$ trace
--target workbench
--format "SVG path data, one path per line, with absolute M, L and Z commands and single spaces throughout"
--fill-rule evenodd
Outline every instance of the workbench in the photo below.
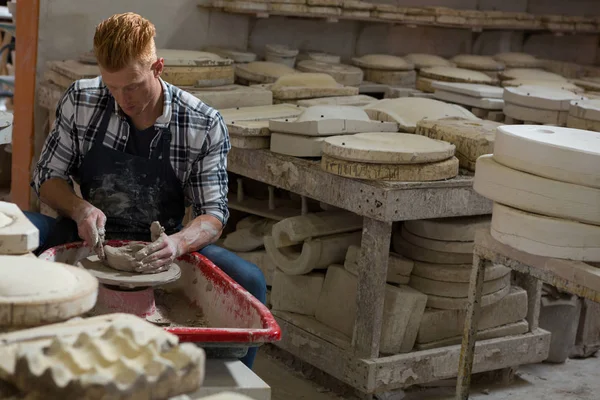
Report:
M 470 282 L 469 301 L 465 323 L 456 393 L 457 400 L 464 400 L 468 399 L 470 380 L 474 357 L 474 348 L 478 349 L 482 342 L 477 343 L 475 338 L 480 310 L 485 265 L 489 262 L 501 264 L 511 268 L 515 277 L 520 280 L 520 284 L 528 293 L 528 311 L 527 320 L 529 324 L 530 333 L 539 332 L 547 332 L 539 328 L 540 299 L 542 282 L 555 287 L 560 291 L 570 293 L 600 303 L 600 269 L 584 262 L 551 258 L 530 254 L 505 245 L 494 239 L 488 230 L 480 230 L 475 236 L 473 269 Z
M 393 222 L 397 221 L 491 214 L 492 203 L 472 190 L 473 176 L 460 175 L 450 180 L 423 183 L 367 181 L 341 177 L 322 171 L 319 160 L 302 159 L 275 154 L 267 150 L 253 150 L 232 148 L 228 157 L 228 171 L 306 197 L 353 212 L 363 217 L 362 248 L 359 264 L 357 307 L 354 334 L 350 342 L 305 327 L 288 313 L 274 313 L 282 332 L 282 340 L 275 345 L 356 389 L 358 394 L 368 399 L 374 393 L 404 388 L 414 385 L 456 377 L 461 345 L 380 357 L 379 341 L 382 324 L 385 287 Z M 473 371 L 480 372 L 495 370 L 542 361 L 546 356 L 551 336 L 547 331 L 535 330 L 526 334 L 482 341 L 478 343 Z M 236 202 L 231 202 L 229 208 L 236 209 Z

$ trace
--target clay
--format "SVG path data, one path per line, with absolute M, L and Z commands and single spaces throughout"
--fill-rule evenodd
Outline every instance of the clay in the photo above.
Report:
M 491 57 L 487 56 L 476 55 L 466 54 L 459 54 L 461 55 L 454 56 L 451 60 L 458 68 L 462 68 L 475 70 L 480 71 L 500 71 L 504 69 L 504 64 L 495 60 Z
M 415 235 L 435 240 L 448 241 L 473 242 L 477 230 L 482 229 L 489 229 L 491 217 L 488 215 L 474 216 L 418 220 L 403 221 L 403 228 Z
M 577 100 L 587 100 L 584 96 L 577 95 L 570 91 L 561 89 L 548 88 L 537 86 L 522 85 L 517 87 L 508 87 L 504 89 L 503 99 L 507 102 L 516 105 L 547 110 L 560 111 L 569 111 L 570 101 Z
M 300 275 L 308 273 L 315 269 L 323 269 L 334 263 L 340 263 L 344 260 L 348 247 L 353 244 L 359 246 L 362 234 L 360 232 L 354 232 L 320 237 L 316 239 L 306 241 L 302 244 L 300 249 L 295 246 L 277 248 L 271 236 L 265 236 L 264 241 L 266 251 L 278 268 L 289 275 Z
M 282 64 L 265 61 L 257 61 L 244 64 L 236 64 L 235 71 L 235 76 L 251 82 L 266 83 L 270 83 L 275 82 L 278 78 L 287 74 L 293 74 L 298 72 L 294 69 Z
M 403 227 L 401 231 L 402 237 L 407 241 L 413 244 L 427 249 L 444 252 L 455 253 L 473 253 L 473 242 L 450 241 L 442 240 L 438 240 L 426 238 L 413 234 Z
M 409 282 L 411 273 L 413 269 L 414 263 L 413 261 L 406 258 L 395 253 L 390 253 L 390 256 L 388 260 L 388 267 L 386 280 L 388 283 L 399 284 L 408 284 Z M 348 248 L 344 262 L 344 269 L 356 276 L 358 276 L 358 260 L 360 253 L 360 246 L 356 245 L 350 245 Z
M 600 204 L 600 189 L 556 181 L 508 168 L 494 161 L 492 155 L 483 155 L 477 161 L 474 185 L 474 190 L 481 195 L 499 203 L 525 211 L 558 218 L 563 218 L 590 224 L 600 225 L 600 210 L 597 205 Z
M 457 104 L 473 107 L 480 108 L 486 110 L 502 110 L 505 102 L 501 99 L 487 98 L 477 98 L 469 96 L 448 92 L 441 90 L 436 89 L 434 93 L 434 98 L 444 101 Z
M 478 323 L 478 330 L 484 330 L 514 323 L 523 319 L 527 316 L 527 292 L 523 289 L 516 286 L 512 286 L 509 293 L 502 299 L 495 303 L 481 308 L 480 317 Z M 422 318 L 417 337 L 417 343 L 428 343 L 457 336 L 462 335 L 466 316 L 466 309 L 444 310 L 427 308 Z
M 568 115 L 567 111 L 544 110 L 512 104 L 505 101 L 503 111 L 506 116 L 519 121 L 528 121 L 534 123 L 562 126 L 566 125 Z
M 415 262 L 414 267 L 411 274 L 418 277 L 426 278 L 433 281 L 454 282 L 466 283 L 470 282 L 470 276 L 473 268 L 471 264 L 434 264 L 419 262 Z M 490 264 L 485 267 L 484 274 L 484 281 L 486 282 L 500 278 L 511 272 L 509 268 L 498 264 Z
M 333 77 L 337 83 L 347 86 L 359 86 L 363 79 L 363 71 L 359 68 L 353 66 L 342 64 L 335 64 L 328 62 L 309 60 L 299 61 L 296 67 L 299 71 L 313 73 L 324 73 Z
M 527 253 L 548 257 L 583 261 L 596 262 L 600 261 L 600 226 L 581 223 L 564 219 L 553 218 L 537 214 L 530 213 L 513 208 L 494 203 L 491 227 L 491 235 L 500 242 Z
M 270 233 L 272 228 L 276 221 L 267 219 L 263 219 L 244 229 L 239 229 L 227 235 L 223 243 L 224 247 L 230 250 L 238 252 L 246 252 L 258 249 L 264 247 L 264 236 Z
M 411 276 L 410 286 L 424 294 L 438 296 L 454 298 L 468 298 L 470 282 L 447 282 L 439 281 L 417 276 Z M 510 270 L 508 270 L 505 275 L 497 279 L 485 281 L 483 285 L 482 294 L 485 295 L 496 292 L 507 286 L 510 286 Z
M 473 171 L 475 170 L 476 161 L 479 156 L 493 153 L 497 128 L 504 124 L 486 120 L 475 121 L 465 120 L 458 118 L 444 118 L 437 120 L 422 120 L 417 123 L 416 134 L 422 135 L 437 140 L 441 140 L 452 144 L 456 146 L 455 155 L 459 160 L 461 167 Z
M 404 59 L 414 64 L 416 70 L 438 66 L 445 67 L 450 67 L 455 66 L 451 62 L 439 56 L 431 54 L 413 53 L 404 56 Z
M 376 98 L 369 96 L 361 94 L 362 95 L 346 96 L 339 96 L 318 98 L 297 100 L 296 104 L 303 107 L 308 107 L 320 105 L 338 105 L 355 106 L 360 107 L 371 103 L 378 100 Z
M 419 75 L 420 77 L 449 82 L 477 83 L 482 84 L 487 84 L 494 83 L 495 80 L 484 73 L 477 71 L 466 69 L 450 67 L 433 67 L 420 70 Z
M 478 98 L 487 98 L 502 99 L 504 90 L 496 86 L 486 85 L 482 84 L 464 83 L 451 82 L 433 81 L 432 86 L 434 89 L 468 96 Z
M 569 115 L 580 119 L 594 121 L 600 121 L 600 99 L 589 99 L 585 100 L 571 101 L 569 109 Z
M 440 180 L 453 178 L 458 174 L 459 166 L 458 158 L 454 157 L 440 162 L 420 164 L 379 164 L 348 161 L 340 159 L 323 154 L 321 161 L 321 168 L 326 171 L 333 174 L 350 178 L 372 180 L 414 182 L 420 182 Z
M 427 295 L 427 307 L 429 308 L 445 310 L 463 310 L 467 308 L 469 302 L 468 298 L 455 298 L 431 295 Z M 483 307 L 497 303 L 507 296 L 510 291 L 511 286 L 509 285 L 496 292 L 482 296 L 480 304 Z
M 371 54 L 358 57 L 352 58 L 352 62 L 357 66 L 363 68 L 396 71 L 408 71 L 414 69 L 414 65 L 403 58 L 391 55 L 381 54 Z
M 279 270 L 275 270 L 271 293 L 272 308 L 276 310 L 292 312 L 311 316 L 315 315 L 319 298 L 326 274 L 313 272 L 305 275 L 287 275 Z
M 407 241 L 401 236 L 400 232 L 395 232 L 393 236 L 393 249 L 398 253 L 412 260 L 437 264 L 464 264 L 471 263 L 473 259 L 473 255 L 470 253 L 453 253 L 436 251 L 417 246 Z
M 322 153 L 322 143 L 325 137 L 318 137 L 293 134 L 287 134 L 275 132 L 271 134 L 270 143 L 270 152 L 296 157 L 320 157 Z
M 50 323 L 65 320 L 79 315 L 90 310 L 95 305 L 98 286 L 98 281 L 85 270 L 57 262 L 51 262 L 29 257 L 2 255 L 0 259 L 2 274 L 0 281 L 0 327 L 24 327 Z
M 397 132 L 398 128 L 397 124 L 392 122 L 372 121 L 364 110 L 358 107 L 348 106 L 323 105 L 321 106 L 313 106 L 306 109 L 295 119 L 288 119 L 270 120 L 269 127 L 271 131 L 281 133 L 289 133 L 301 135 L 317 136 L 326 135 L 349 134 L 372 131 L 391 132 Z
M 226 48 L 213 46 L 209 46 L 204 48 L 205 51 L 214 53 L 219 55 L 222 57 L 233 59 L 232 60 L 237 63 L 245 63 L 252 62 L 256 61 L 257 56 L 255 53 L 237 50 L 237 49 Z
M 416 164 L 437 162 L 446 160 L 454 156 L 455 146 L 448 143 L 431 139 L 423 136 L 392 132 L 368 132 L 345 136 L 336 136 L 325 139 L 323 146 L 323 153 L 336 158 L 344 160 L 378 164 Z
M 234 124 L 238 121 L 251 121 L 268 120 L 272 119 L 296 117 L 297 115 L 301 114 L 304 109 L 303 107 L 286 104 L 280 104 L 278 105 L 259 106 L 251 107 L 244 107 L 225 109 L 220 110 L 221 115 L 227 124 Z
M 135 255 L 147 245 L 144 243 L 133 243 L 120 247 L 114 247 L 107 245 L 104 246 L 104 250 L 106 257 L 105 264 L 111 268 L 122 271 L 131 272 L 135 272 L 139 264 L 139 260 L 136 259 Z
M 357 231 L 362 229 L 363 223 L 362 217 L 353 213 L 345 211 L 323 211 L 325 212 L 310 213 L 285 219 L 276 223 L 272 228 L 271 235 L 274 243 L 277 248 L 295 245 L 299 244 L 308 239 L 318 237 Z
M 600 160 L 600 133 L 559 127 L 543 127 L 532 125 L 511 125 L 498 128 L 493 160 L 508 167 L 550 179 L 598 188 L 600 188 L 600 172 L 597 167 Z
M 567 81 L 567 79 L 560 75 L 546 71 L 542 69 L 526 68 L 515 68 L 511 69 L 507 69 L 499 73 L 499 77 L 501 80 L 518 79 L 529 79 L 563 81 Z
M 39 231 L 29 220 L 23 213 L 17 205 L 13 203 L 0 201 L 0 254 L 13 255 L 26 254 L 36 249 L 39 245 Z
M 504 53 L 499 53 L 492 57 L 503 64 L 508 68 L 538 68 L 542 66 L 543 61 L 538 59 L 534 56 L 529 54 L 524 53 L 512 52 L 508 52 Z
M 385 121 L 396 122 L 400 125 L 400 130 L 404 132 L 415 133 L 417 122 L 423 119 L 428 119 L 432 120 L 451 117 L 457 117 L 470 120 L 480 120 L 476 116 L 462 107 L 435 100 L 423 98 L 399 98 L 395 99 L 387 99 L 381 100 L 363 107 L 371 119 Z

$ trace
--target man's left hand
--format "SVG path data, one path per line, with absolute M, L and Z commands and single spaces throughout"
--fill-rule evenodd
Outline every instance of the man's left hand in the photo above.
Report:
M 183 254 L 182 247 L 179 239 L 175 236 L 169 236 L 162 232 L 158 239 L 144 247 L 135 254 L 135 258 L 141 263 L 136 268 L 136 272 L 143 273 L 157 273 L 167 270 L 176 258 Z

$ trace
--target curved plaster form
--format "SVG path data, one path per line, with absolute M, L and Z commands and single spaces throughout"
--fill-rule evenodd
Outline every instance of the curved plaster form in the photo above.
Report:
M 476 83 L 483 84 L 491 84 L 495 82 L 494 79 L 482 72 L 473 70 L 451 67 L 434 67 L 423 69 L 418 73 L 420 77 L 443 81 L 452 82 Z
M 491 227 L 491 235 L 500 242 L 527 253 L 548 257 L 594 262 L 600 261 L 600 226 L 580 223 L 563 219 L 554 218 L 526 212 L 494 203 Z
M 423 119 L 437 120 L 442 118 L 455 117 L 476 121 L 480 119 L 464 108 L 457 105 L 451 104 L 436 100 L 423 98 L 411 98 L 386 99 L 375 102 L 363 107 L 371 119 L 383 121 L 397 122 L 400 126 L 400 130 L 405 132 L 414 133 L 416 129 L 417 122 Z
M 80 315 L 92 309 L 96 302 L 98 286 L 98 280 L 84 269 L 60 263 L 46 261 L 31 257 L 9 256 L 0 256 L 0 327 L 25 327 L 61 321 Z
M 588 100 L 576 101 L 571 102 L 569 109 L 569 115 L 583 120 L 600 121 L 600 99 L 586 99 Z
M 431 54 L 417 53 L 411 53 L 404 56 L 403 58 L 409 62 L 414 64 L 416 69 L 421 69 L 439 66 L 444 67 L 452 67 L 455 65 L 453 63 L 439 56 Z
M 401 57 L 384 54 L 370 54 L 359 57 L 352 58 L 352 62 L 357 66 L 363 68 L 396 71 L 408 71 L 414 69 L 414 65 Z
M 481 195 L 496 202 L 522 210 L 544 215 L 574 220 L 586 223 L 600 225 L 600 189 L 552 180 L 523 172 L 504 166 L 493 160 L 493 155 L 483 155 L 477 161 L 474 185 L 474 190 Z
M 432 239 L 426 238 L 413 234 L 403 227 L 401 231 L 401 234 L 404 239 L 410 243 L 423 248 L 436 251 L 454 253 L 460 253 L 464 254 L 473 252 L 473 242 L 449 241 Z
M 428 280 L 446 282 L 459 282 L 466 283 L 470 282 L 470 276 L 473 268 L 471 264 L 461 264 L 457 265 L 449 264 L 435 264 L 419 262 L 415 262 L 414 267 L 412 271 L 412 275 L 428 279 Z M 489 264 L 485 267 L 484 278 L 485 282 L 498 279 L 510 273 L 511 269 L 499 264 Z
M 450 60 L 459 68 L 469 69 L 485 71 L 500 71 L 506 68 L 505 67 L 504 64 L 495 60 L 494 58 L 487 56 L 467 54 L 461 54 L 454 57 Z
M 493 155 L 493 160 L 505 166 L 539 176 L 559 181 L 598 188 L 600 188 L 600 133 L 583 130 L 559 127 L 528 125 L 506 125 L 498 128 Z
M 514 68 L 512 69 L 508 69 L 501 72 L 499 74 L 500 79 L 504 80 L 517 79 L 535 79 L 542 80 L 567 81 L 567 79 L 560 75 L 546 71 L 542 69 L 520 68 Z
M 273 240 L 272 236 L 265 236 L 264 240 L 265 244 L 265 249 L 277 267 L 289 275 L 301 275 L 309 273 L 314 269 L 325 269 L 330 265 L 343 263 L 347 250 L 350 245 L 360 245 L 362 234 L 359 230 L 359 232 L 348 233 L 329 236 L 303 242 L 302 247 L 300 251 L 296 250 L 296 246 L 277 248 Z
M 411 233 L 426 238 L 441 241 L 447 241 L 470 242 L 474 241 L 476 231 L 480 229 L 489 229 L 491 216 L 487 215 L 481 216 L 472 216 L 466 217 L 446 218 L 422 220 L 412 220 L 403 222 L 403 227 Z
M 342 61 L 340 56 L 327 53 L 319 52 L 308 52 L 300 52 L 297 57 L 297 61 L 312 60 L 316 61 L 329 63 L 334 64 L 338 64 Z
M 245 228 L 239 229 L 227 235 L 223 243 L 223 246 L 230 250 L 238 252 L 246 252 L 255 250 L 264 247 L 264 236 L 270 233 L 272 228 L 276 221 L 267 219 L 262 219 Z
M 427 307 L 429 308 L 451 310 L 462 310 L 466 309 L 469 303 L 468 298 L 454 298 L 442 296 L 428 295 L 427 298 Z M 511 287 L 512 286 L 508 285 L 496 292 L 481 296 L 480 306 L 485 307 L 497 303 L 509 294 Z
M 531 55 L 526 53 L 511 52 L 499 53 L 492 57 L 503 64 L 508 68 L 537 68 L 542 67 L 543 61 Z
M 437 281 L 417 276 L 413 276 L 410 281 L 410 286 L 424 294 L 443 297 L 456 298 L 466 298 L 468 297 L 470 282 L 445 282 Z M 510 286 L 511 273 L 507 273 L 502 277 L 484 282 L 482 292 L 483 295 L 491 294 Z
M 522 85 L 515 87 L 505 87 L 503 97 L 504 101 L 516 105 L 547 110 L 560 111 L 568 111 L 570 106 L 571 101 L 578 100 L 586 100 L 585 96 L 577 95 L 571 91 L 557 88 L 549 88 L 541 86 L 527 85 Z
M 443 252 L 427 249 L 413 244 L 407 241 L 401 236 L 400 232 L 395 232 L 393 236 L 393 245 L 394 251 L 406 257 L 415 261 L 437 264 L 465 264 L 472 263 L 473 259 L 473 253 L 457 253 Z
M 345 136 L 328 137 L 323 144 L 323 153 L 339 159 L 368 163 L 403 164 L 415 164 L 439 162 L 453 157 L 455 150 L 455 146 L 445 142 L 418 135 L 392 132 L 369 132 Z

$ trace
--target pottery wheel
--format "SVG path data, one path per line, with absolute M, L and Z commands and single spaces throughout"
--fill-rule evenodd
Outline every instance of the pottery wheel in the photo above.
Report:
M 129 288 L 140 287 L 146 287 L 163 285 L 177 280 L 181 275 L 180 267 L 174 262 L 167 271 L 153 274 L 143 274 L 135 272 L 129 272 L 114 269 L 106 265 L 99 259 L 97 255 L 93 255 L 78 261 L 77 266 L 84 268 L 97 278 L 103 284 Z

